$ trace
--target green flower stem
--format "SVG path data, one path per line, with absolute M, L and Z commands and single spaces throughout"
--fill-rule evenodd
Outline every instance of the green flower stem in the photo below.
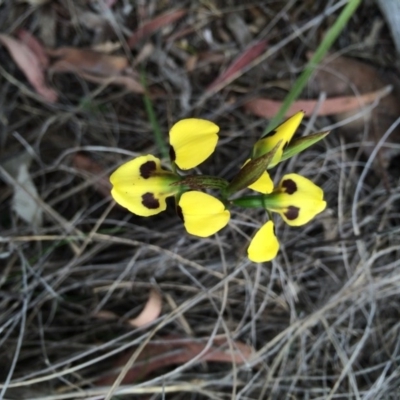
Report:
M 148 117 L 153 130 L 156 145 L 157 145 L 161 154 L 164 159 L 169 159 L 169 153 L 168 148 L 162 134 L 152 103 L 147 90 L 146 75 L 143 68 L 140 75 L 142 84 L 145 90 L 143 97 L 143 99 Z
M 311 75 L 328 51 L 351 17 L 354 13 L 361 2 L 361 0 L 349 0 L 339 16 L 329 30 L 302 73 L 295 82 L 292 88 L 286 97 L 278 113 L 272 118 L 263 134 L 263 137 L 274 128 L 276 127 L 286 114 L 292 104 L 298 97 L 300 95 Z
M 282 208 L 282 200 L 279 192 L 275 193 L 250 196 L 245 196 L 237 199 L 231 200 L 231 204 L 232 204 L 246 208 L 261 208 L 273 210 Z
M 239 198 L 231 200 L 230 201 L 231 204 L 245 208 L 265 208 L 264 195 L 255 195 L 253 196 L 246 196 Z
M 227 187 L 229 183 L 225 179 L 213 176 L 203 175 L 195 175 L 191 176 L 187 176 L 180 179 L 180 181 L 175 183 L 175 185 L 183 185 L 193 190 L 213 189 L 217 189 L 223 191 Z
M 174 174 L 171 172 L 162 171 L 164 172 L 158 175 L 162 180 L 162 186 L 165 190 L 167 187 L 167 191 L 169 191 L 168 188 L 171 188 L 172 192 L 178 192 L 182 190 L 186 190 L 189 188 L 184 187 L 181 183 L 181 176 Z

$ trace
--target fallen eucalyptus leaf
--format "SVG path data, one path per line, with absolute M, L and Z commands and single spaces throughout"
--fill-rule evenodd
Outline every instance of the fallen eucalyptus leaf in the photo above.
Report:
M 38 192 L 34 183 L 29 173 L 29 168 L 31 161 L 31 156 L 25 153 L 21 155 L 14 157 L 3 164 L 3 168 L 10 175 L 5 179 L 13 186 L 14 192 L 12 202 L 12 208 L 18 216 L 33 227 L 36 228 L 41 226 L 43 222 L 43 212 L 41 208 L 35 200 L 38 196 Z

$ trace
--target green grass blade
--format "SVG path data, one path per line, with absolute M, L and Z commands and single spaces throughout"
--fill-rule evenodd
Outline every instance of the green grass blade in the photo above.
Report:
M 350 0 L 348 2 L 335 22 L 329 30 L 300 76 L 297 79 L 292 88 L 286 97 L 279 111 L 270 121 L 262 136 L 265 136 L 270 131 L 277 126 L 280 121 L 281 121 L 292 104 L 299 96 L 306 85 L 311 75 L 315 69 L 329 50 L 332 45 L 360 4 L 362 0 Z

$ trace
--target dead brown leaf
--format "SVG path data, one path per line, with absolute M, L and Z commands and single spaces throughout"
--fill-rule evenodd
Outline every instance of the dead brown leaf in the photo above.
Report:
M 216 338 L 211 346 L 205 350 L 208 345 L 207 340 L 199 340 L 184 338 L 176 338 L 169 336 L 161 338 L 156 342 L 151 342 L 146 345 L 133 366 L 126 375 L 121 383 L 123 384 L 134 383 L 142 380 L 152 372 L 168 366 L 183 364 L 202 354 L 199 358 L 198 362 L 204 361 L 234 363 L 239 365 L 249 361 L 253 353 L 253 348 L 239 341 L 234 341 L 233 344 L 234 349 L 232 353 L 225 338 Z M 119 374 L 111 373 L 96 381 L 97 386 L 109 385 L 113 383 Z M 132 355 L 132 351 L 123 355 L 115 361 L 113 368 L 124 366 Z
M 43 69 L 47 68 L 49 64 L 49 59 L 43 46 L 36 37 L 31 34 L 30 32 L 23 29 L 17 30 L 17 36 L 20 40 L 23 43 L 34 53 Z
M 150 21 L 146 22 L 133 33 L 128 40 L 128 44 L 130 48 L 135 47 L 141 39 L 145 37 L 150 35 L 163 27 L 173 23 L 184 16 L 187 11 L 182 9 L 178 9 L 173 11 L 168 12 L 157 17 Z
M 148 324 L 152 322 L 157 319 L 161 312 L 162 306 L 162 301 L 160 293 L 156 289 L 151 289 L 148 300 L 144 308 L 140 314 L 135 318 L 128 321 L 129 324 L 135 327 L 140 327 Z
M 373 66 L 357 60 L 347 57 L 328 57 L 324 61 L 316 73 L 310 85 L 310 89 L 316 93 L 322 91 L 326 92 L 328 96 L 349 95 L 354 95 L 355 89 L 364 97 L 366 93 L 377 91 L 389 84 L 393 85 L 394 89 L 390 94 L 382 98 L 377 106 L 369 113 L 365 112 L 362 118 L 356 119 L 342 128 L 342 131 L 350 141 L 359 138 L 360 133 L 364 131 L 365 118 L 370 119 L 370 139 L 377 143 L 382 136 L 396 119 L 400 114 L 400 84 L 399 79 L 395 75 L 388 72 L 382 72 Z M 380 167 L 386 168 L 390 162 L 391 157 L 399 152 L 393 148 L 389 146 L 381 148 L 378 157 Z M 340 121 L 353 116 L 356 111 L 350 110 L 342 114 L 336 115 L 336 119 Z M 390 141 L 400 143 L 400 128 L 398 128 L 390 135 Z M 363 151 L 368 155 L 372 154 L 373 147 L 364 146 Z M 363 108 L 362 105 L 356 112 Z M 356 98 L 361 98 L 357 94 Z
M 83 72 L 78 73 L 83 79 L 106 86 L 112 84 L 125 87 L 128 90 L 134 93 L 144 93 L 144 88 L 137 80 L 130 76 L 114 76 L 106 77 L 98 76 Z
M 142 46 L 135 59 L 133 65 L 136 66 L 143 62 L 149 58 L 150 58 L 153 53 L 154 53 L 155 49 L 154 45 L 152 43 L 148 42 Z
M 33 6 L 40 6 L 45 4 L 49 2 L 51 0 L 23 0 L 24 2 L 28 3 Z
M 354 95 L 355 87 L 361 94 L 378 90 L 387 85 L 383 80 L 377 69 L 373 66 L 349 57 L 340 56 L 335 58 L 327 57 L 321 64 L 310 81 L 309 88 L 316 94 L 324 91 L 328 97 L 348 95 Z M 313 54 L 308 52 L 307 57 L 310 58 Z
M 127 58 L 123 56 L 119 56 L 104 54 L 87 49 L 81 49 L 69 47 L 63 47 L 52 50 L 48 50 L 48 54 L 52 57 L 56 59 L 51 66 L 52 72 L 64 73 L 67 72 L 76 72 L 74 73 L 84 72 L 99 75 L 116 75 L 122 73 L 129 65 Z
M 260 55 L 265 49 L 267 45 L 267 40 L 262 40 L 252 44 L 244 50 L 242 54 L 239 55 L 223 73 L 207 87 L 206 92 L 217 92 L 218 90 L 234 80 L 248 67 L 250 63 Z
M 92 50 L 97 52 L 109 54 L 112 53 L 121 48 L 121 43 L 119 42 L 105 41 L 107 42 L 100 43 L 91 47 Z
M 93 317 L 98 319 L 107 320 L 116 320 L 119 318 L 118 315 L 111 311 L 105 310 L 101 310 L 96 313 L 92 314 Z
M 49 70 L 54 73 L 74 73 L 89 81 L 106 85 L 113 84 L 124 86 L 129 90 L 136 93 L 144 93 L 143 87 L 139 82 L 136 73 L 129 67 L 129 63 L 126 57 L 100 53 L 87 49 L 81 49 L 66 47 L 52 50 L 48 50 L 48 54 L 52 57 L 57 59 L 52 64 Z
M 323 116 L 343 114 L 343 113 L 357 110 L 382 98 L 390 92 L 386 86 L 385 88 L 358 96 L 340 96 L 327 99 L 320 105 L 318 100 L 299 100 L 293 103 L 285 116 L 288 117 L 299 111 L 304 111 L 307 116 L 311 116 L 318 106 L 317 113 L 318 116 Z M 281 107 L 283 102 L 264 98 L 255 98 L 245 103 L 244 107 L 246 111 L 263 118 L 271 118 L 276 115 Z
M 15 63 L 17 64 L 37 93 L 41 95 L 47 102 L 52 103 L 56 102 L 58 98 L 57 93 L 47 85 L 44 73 L 44 64 L 43 66 L 44 59 L 38 57 L 33 50 L 28 47 L 29 46 L 21 41 L 4 34 L 0 34 L 0 41 L 8 50 Z
M 157 319 L 161 312 L 162 308 L 162 299 L 160 294 L 156 289 L 151 289 L 149 293 L 149 298 L 140 314 L 135 318 L 128 320 L 127 323 L 132 326 L 136 328 L 141 327 L 150 323 Z M 108 319 L 108 320 L 121 318 L 114 312 L 106 310 L 102 310 L 92 315 L 94 317 L 100 319 Z

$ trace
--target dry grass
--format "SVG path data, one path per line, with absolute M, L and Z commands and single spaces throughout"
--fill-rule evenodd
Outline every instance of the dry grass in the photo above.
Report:
M 295 229 L 276 222 L 283 250 L 272 263 L 254 265 L 245 258 L 248 240 L 265 216 L 257 211 L 235 210 L 229 226 L 214 237 L 199 240 L 186 234 L 172 207 L 167 212 L 147 219 L 130 215 L 96 190 L 98 180 L 109 175 L 120 163 L 137 154 L 158 153 L 141 96 L 116 87 L 100 88 L 71 74 L 53 76 L 51 83 L 60 94 L 60 101 L 52 106 L 39 101 L 5 50 L 1 48 L 0 98 L 1 161 L 28 151 L 35 157 L 30 170 L 40 196 L 39 204 L 44 213 L 45 224 L 35 231 L 12 212 L 12 187 L 0 182 L 0 254 L 2 263 L 0 281 L 0 398 L 45 400 L 122 398 L 127 399 L 400 399 L 400 308 L 400 236 L 396 227 L 400 221 L 398 174 L 390 177 L 390 193 L 369 161 L 357 151 L 361 143 L 346 141 L 334 131 L 324 142 L 276 168 L 276 177 L 291 171 L 303 174 L 324 188 L 329 208 L 304 228 Z M 251 24 L 256 18 L 250 11 L 257 6 L 268 17 L 257 38 L 266 38 L 280 50 L 211 98 L 202 101 L 205 87 L 216 77 L 222 65 L 206 63 L 188 73 L 179 40 L 168 42 L 159 33 L 149 39 L 155 46 L 154 54 L 144 64 L 148 82 L 162 94 L 152 100 L 164 135 L 173 122 L 185 115 L 211 118 L 222 128 L 218 150 L 201 171 L 231 178 L 267 123 L 242 112 L 242 99 L 268 89 L 271 96 L 282 98 L 283 89 L 269 88 L 269 81 L 293 80 L 304 64 L 305 52 L 318 46 L 318 37 L 331 22 L 328 14 L 336 2 L 290 2 L 226 5 L 213 2 L 176 4 L 190 11 L 176 26 L 177 31 L 188 18 L 195 31 L 186 36 L 193 49 L 237 54 L 240 47 L 226 25 L 226 17 L 240 11 Z M 223 336 L 228 341 L 227 352 L 233 352 L 238 340 L 255 348 L 251 357 L 243 364 L 190 361 L 158 370 L 139 382 L 112 387 L 95 385 L 96 378 L 109 374 L 119 354 L 129 349 L 139 349 L 130 359 L 132 364 L 146 342 L 161 340 L 169 334 L 211 344 Z M 69 23 L 85 6 L 69 1 L 54 1 L 43 8 L 7 1 L 0 4 L 0 25 L 7 34 L 19 27 L 38 33 L 44 17 L 56 18 L 56 45 L 90 46 L 94 33 L 83 26 Z M 125 322 L 140 312 L 151 288 L 156 288 L 163 297 L 162 315 L 149 327 L 134 329 Z M 355 46 L 376 8 L 367 2 L 352 20 L 336 47 L 342 51 Z M 110 12 L 110 37 L 115 41 L 127 34 L 122 27 L 136 27 L 137 9 L 124 16 L 122 0 Z M 83 153 L 103 168 L 102 174 L 91 174 L 74 167 L 73 157 Z M 308 120 L 301 130 L 322 130 L 334 122 L 322 118 Z M 157 16 L 173 4 L 150 2 L 145 11 Z M 287 44 L 286 37 L 309 22 L 310 27 Z M 95 318 L 97 313 L 107 310 L 118 314 L 118 319 Z

